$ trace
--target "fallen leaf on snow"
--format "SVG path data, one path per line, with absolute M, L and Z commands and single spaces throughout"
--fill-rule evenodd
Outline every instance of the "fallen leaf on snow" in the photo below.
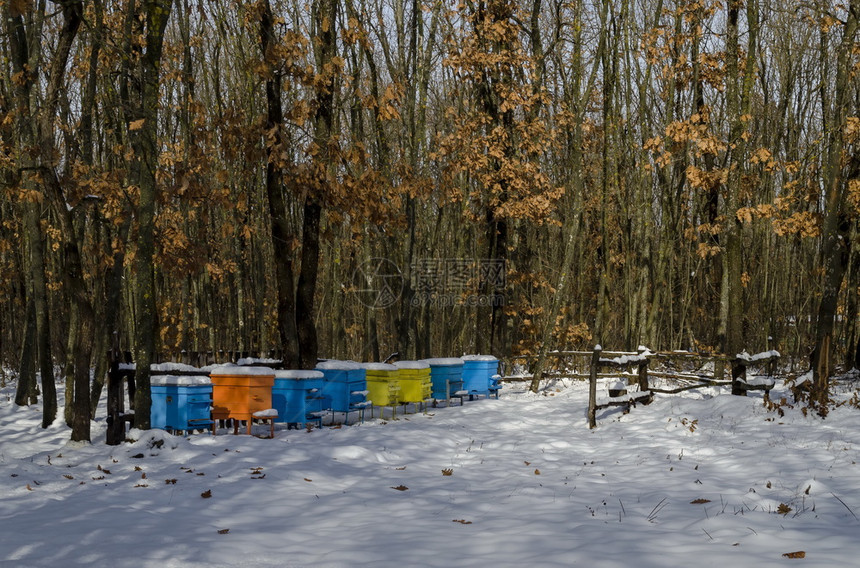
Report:
M 456 519 L 452 521 L 458 523 L 465 525 L 472 524 L 472 523 L 473 522 L 462 519 Z
M 400 485 L 396 487 L 390 487 L 393 489 L 400 491 L 405 491 L 409 488 L 403 485 Z
M 204 498 L 211 498 L 212 494 L 211 490 L 207 490 L 202 493 L 201 492 L 201 497 Z
M 794 559 L 800 559 L 805 558 L 806 554 L 805 551 L 795 551 L 797 552 L 792 552 L 783 554 L 782 556 L 787 558 Z
M 217 531 L 219 535 L 220 534 L 228 534 L 230 530 L 229 528 L 227 529 L 222 529 Z
M 698 498 L 690 502 L 692 504 L 699 504 L 710 503 L 711 501 L 712 500 L 702 498 Z
M 442 472 L 443 476 L 452 476 L 453 472 L 453 469 L 443 469 Z

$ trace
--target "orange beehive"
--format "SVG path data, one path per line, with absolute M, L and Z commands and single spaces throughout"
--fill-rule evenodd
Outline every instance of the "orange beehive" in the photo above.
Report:
M 234 431 L 238 428 L 235 421 L 242 420 L 247 422 L 248 434 L 251 434 L 251 420 L 254 413 L 272 408 L 272 389 L 274 382 L 274 371 L 267 367 L 245 367 L 229 364 L 214 368 L 210 373 L 212 383 L 213 403 L 212 420 L 234 420 Z

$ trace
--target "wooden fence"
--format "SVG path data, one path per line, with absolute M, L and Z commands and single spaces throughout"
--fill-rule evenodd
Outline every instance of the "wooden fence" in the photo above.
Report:
M 748 390 L 763 390 L 767 399 L 773 384 L 780 353 L 773 351 L 750 355 L 745 353 L 732 357 L 720 355 L 680 352 L 606 352 L 598 345 L 591 351 L 565 351 L 550 353 L 553 361 L 544 375 L 544 379 L 589 379 L 589 404 L 587 414 L 590 429 L 596 427 L 596 410 L 616 406 L 632 407 L 637 403 L 649 404 L 655 394 L 675 394 L 688 390 L 706 386 L 731 385 L 733 395 L 745 395 Z M 527 357 L 511 359 L 508 363 L 503 381 L 531 381 L 532 377 L 526 370 L 531 362 Z M 627 379 L 627 384 L 615 384 L 610 386 L 607 398 L 598 402 L 597 383 L 599 378 Z M 752 367 L 766 369 L 767 377 L 763 379 L 747 380 L 747 370 Z M 654 387 L 648 383 L 651 377 L 671 380 L 677 384 L 671 388 Z M 627 386 L 637 386 L 635 392 L 628 392 Z

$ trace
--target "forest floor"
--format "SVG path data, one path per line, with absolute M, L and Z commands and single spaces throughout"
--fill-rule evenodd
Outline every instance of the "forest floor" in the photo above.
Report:
M 499 399 L 480 400 L 347 426 L 297 431 L 280 424 L 273 440 L 229 433 L 176 436 L 160 431 L 130 432 L 135 441 L 112 447 L 104 443 L 104 408 L 93 426 L 93 444 L 73 444 L 61 419 L 45 430 L 40 428 L 40 407 L 15 407 L 13 386 L 0 390 L 0 565 L 16 567 L 98 565 L 121 567 L 414 566 L 662 567 L 667 566 L 856 566 L 860 544 L 860 410 L 848 402 L 832 410 L 826 419 L 787 406 L 769 412 L 759 391 L 748 397 L 731 396 L 727 387 L 711 387 L 663 396 L 626 414 L 616 409 L 599 412 L 597 429 L 586 428 L 587 383 L 565 381 L 537 395 L 525 391 L 525 385 L 506 385 Z M 779 382 L 771 395 L 773 400 L 791 396 Z M 842 386 L 836 396 L 849 402 L 854 389 Z

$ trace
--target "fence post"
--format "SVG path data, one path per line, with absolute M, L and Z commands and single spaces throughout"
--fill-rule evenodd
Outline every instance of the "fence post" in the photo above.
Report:
M 638 364 L 638 380 L 639 388 L 640 392 L 649 391 L 648 376 L 649 359 L 646 359 Z
M 732 388 L 732 395 L 743 396 L 747 395 L 746 389 L 741 385 L 746 379 L 746 362 L 740 359 L 736 358 L 730 361 L 731 366 Z
M 589 428 L 592 429 L 596 427 L 596 395 L 597 375 L 602 348 L 599 344 L 594 347 L 591 364 L 589 380 L 589 399 L 588 414 Z

